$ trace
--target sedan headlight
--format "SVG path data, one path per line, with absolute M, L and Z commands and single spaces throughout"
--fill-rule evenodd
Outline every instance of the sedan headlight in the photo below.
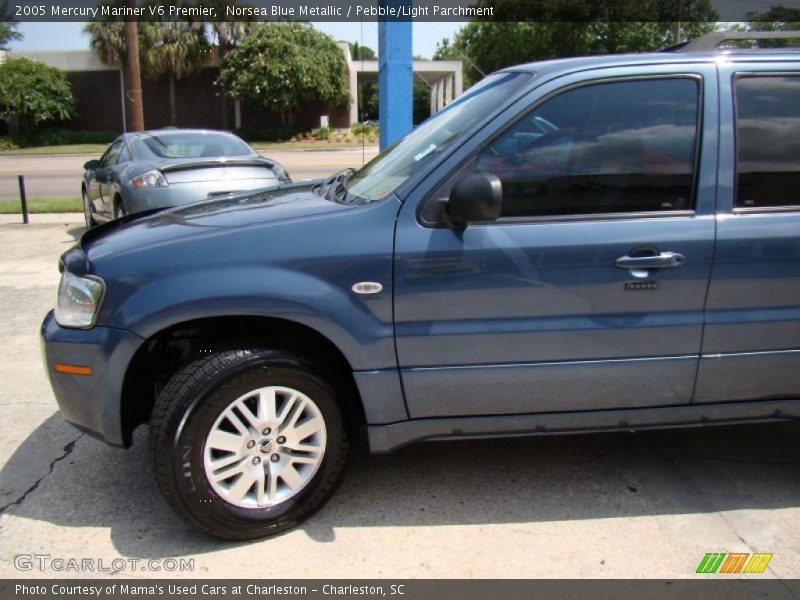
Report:
M 102 279 L 94 276 L 78 276 L 64 270 L 59 287 L 57 303 L 55 310 L 55 319 L 60 326 L 74 328 L 91 328 L 94 324 L 105 290 L 105 285 Z
M 168 181 L 162 172 L 158 170 L 152 170 L 141 174 L 131 179 L 129 183 L 133 187 L 138 189 L 143 188 L 149 188 L 168 187 Z

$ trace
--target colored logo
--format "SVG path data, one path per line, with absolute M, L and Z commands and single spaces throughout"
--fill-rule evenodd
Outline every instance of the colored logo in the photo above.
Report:
M 717 553 L 706 553 L 704 557 L 697 568 L 696 572 L 707 574 L 717 573 L 724 574 L 747 573 L 763 573 L 774 555 L 771 553 L 731 553 L 719 552 Z

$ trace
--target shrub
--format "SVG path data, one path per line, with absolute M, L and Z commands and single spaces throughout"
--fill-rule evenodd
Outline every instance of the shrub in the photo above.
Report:
M 5 151 L 12 150 L 20 148 L 11 138 L 10 136 L 0 136 L 0 151 Z
M 304 133 L 303 129 L 298 127 L 278 127 L 274 128 L 242 128 L 235 131 L 237 135 L 246 141 L 282 142 L 288 140 L 294 141 L 298 136 Z
M 22 132 L 0 137 L 0 150 L 9 150 L 19 148 L 59 145 L 86 144 L 110 144 L 119 134 L 113 131 L 73 131 L 57 128 L 49 128 L 38 131 L 27 133 Z
M 21 131 L 31 133 L 44 123 L 69 120 L 75 113 L 75 104 L 70 85 L 62 71 L 43 63 L 22 58 L 11 58 L 0 64 L 0 116 L 6 118 L 15 117 Z
M 321 127 L 312 131 L 312 139 L 325 141 L 331 139 L 332 131 L 330 127 Z
M 356 135 L 368 135 L 373 134 L 377 135 L 379 130 L 377 125 L 361 123 L 357 123 L 351 126 L 351 132 Z

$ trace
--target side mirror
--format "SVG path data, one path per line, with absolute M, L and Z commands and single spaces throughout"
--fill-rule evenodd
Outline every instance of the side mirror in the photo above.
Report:
M 94 159 L 86 162 L 83 166 L 85 170 L 94 170 L 98 168 L 99 164 L 99 160 Z
M 462 228 L 472 222 L 493 221 L 500 217 L 502 206 L 502 182 L 497 176 L 486 173 L 476 173 L 467 176 L 457 182 L 452 188 L 446 208 L 447 220 L 451 226 Z

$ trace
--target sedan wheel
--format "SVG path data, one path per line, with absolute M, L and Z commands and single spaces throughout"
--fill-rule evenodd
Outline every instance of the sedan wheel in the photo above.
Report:
M 114 218 L 116 219 L 121 218 L 127 215 L 123 202 L 121 198 L 117 198 L 114 204 Z
M 95 226 L 96 222 L 93 215 L 91 204 L 85 189 L 82 189 L 82 197 L 85 220 L 86 228 L 89 229 Z

